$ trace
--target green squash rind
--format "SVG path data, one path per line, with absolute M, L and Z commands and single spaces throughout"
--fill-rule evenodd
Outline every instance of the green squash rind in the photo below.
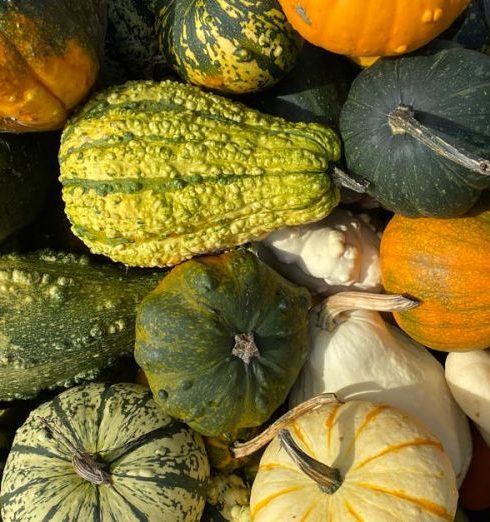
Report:
M 157 29 L 161 51 L 169 65 L 184 79 L 188 82 L 222 92 L 240 94 L 259 91 L 271 86 L 281 79 L 296 64 L 303 40 L 293 29 L 287 20 L 277 0 L 262 0 L 258 2 L 251 0 L 166 0 L 157 4 Z
M 203 91 L 196 87 L 169 81 L 159 82 L 128 82 L 93 97 L 65 127 L 59 156 L 66 212 L 73 226 L 73 232 L 86 243 L 92 251 L 132 266 L 170 266 L 201 253 L 214 252 L 260 238 L 277 228 L 319 220 L 328 214 L 339 201 L 339 192 L 327 172 L 329 162 L 339 160 L 341 143 L 333 130 L 315 123 L 290 123 L 280 118 L 262 114 L 236 102 Z
M 311 304 L 309 291 L 288 282 L 248 251 L 240 249 L 216 256 L 206 256 L 188 261 L 174 268 L 158 287 L 142 300 L 137 309 L 135 359 L 145 372 L 156 401 L 171 415 L 184 421 L 200 433 L 209 436 L 235 433 L 241 428 L 258 426 L 267 420 L 278 406 L 284 401 L 306 358 L 309 346 L 307 330 L 307 313 Z M 233 354 L 236 334 L 253 333 L 259 354 L 248 362 Z
M 121 267 L 95 264 L 85 256 L 56 253 L 51 250 L 25 254 L 0 255 L 0 400 L 26 399 L 34 396 L 44 389 L 71 386 L 78 382 L 95 379 L 100 370 L 114 363 L 117 358 L 130 355 L 133 348 L 136 304 L 157 284 L 163 273 L 142 273 L 128 272 Z
M 185 425 L 165 415 L 152 399 L 147 387 L 133 384 L 89 384 L 68 390 L 34 410 L 24 424 L 17 432 L 7 462 L 1 486 L 2 519 L 6 522 L 18 521 L 35 522 L 41 520 L 88 521 L 105 520 L 158 522 L 164 520 L 175 522 L 198 522 L 204 508 L 209 474 L 209 465 L 201 437 Z M 112 485 L 95 485 L 81 478 L 75 471 L 71 462 L 74 451 L 68 447 L 67 440 L 80 451 L 92 454 L 103 464 L 112 481 Z

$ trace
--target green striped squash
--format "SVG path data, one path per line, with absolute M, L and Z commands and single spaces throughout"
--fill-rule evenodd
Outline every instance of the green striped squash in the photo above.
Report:
M 3 522 L 84 522 L 100 521 L 199 522 L 204 507 L 209 475 L 209 465 L 201 437 L 187 426 L 164 414 L 153 400 L 147 388 L 133 384 L 90 384 L 70 389 L 34 410 L 25 423 L 17 432 L 5 468 L 1 486 L 1 509 Z
M 262 90 L 276 83 L 296 64 L 303 40 L 292 28 L 281 9 L 277 0 L 229 0 L 165 0 L 157 3 L 157 27 L 160 49 L 166 60 L 182 78 L 191 83 L 219 91 L 240 94 Z
M 92 251 L 132 266 L 171 266 L 196 255 L 232 247 L 263 236 L 277 228 L 318 220 L 327 215 L 338 202 L 339 194 L 327 171 L 330 160 L 338 160 L 340 153 L 340 142 L 334 131 L 317 123 L 290 123 L 280 118 L 262 114 L 243 105 L 191 86 L 169 81 L 159 82 L 141 81 L 115 87 L 94 97 L 64 129 L 59 156 L 65 208 L 75 234 L 83 240 Z

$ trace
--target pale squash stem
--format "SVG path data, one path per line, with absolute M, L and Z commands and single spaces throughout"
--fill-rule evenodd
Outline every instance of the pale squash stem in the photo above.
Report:
M 361 310 L 384 311 L 388 312 L 395 311 L 404 311 L 409 310 L 419 305 L 419 301 L 409 297 L 397 294 L 382 294 L 363 292 L 339 292 L 328 297 L 321 303 L 319 316 L 317 326 L 330 331 L 334 329 L 336 325 L 336 320 L 339 315 L 344 312 L 354 310 Z
M 337 186 L 343 187 L 353 191 L 357 193 L 366 194 L 370 181 L 363 179 L 360 181 L 355 180 L 347 173 L 335 165 L 332 170 L 332 178 L 334 182 Z
M 438 136 L 431 130 L 422 124 L 416 119 L 414 111 L 412 107 L 401 104 L 389 113 L 388 118 L 389 125 L 391 130 L 394 135 L 408 134 L 437 154 L 461 166 L 481 175 L 490 176 L 490 160 L 480 158 L 468 152 L 459 149 Z
M 338 469 L 329 466 L 313 458 L 301 449 L 297 444 L 289 431 L 285 429 L 281 429 L 278 436 L 282 446 L 298 467 L 307 475 L 316 482 L 325 493 L 332 494 L 342 485 L 342 478 Z
M 290 423 L 300 416 L 313 410 L 322 405 L 334 402 L 341 403 L 334 393 L 323 393 L 312 398 L 300 404 L 286 413 L 278 419 L 270 426 L 260 434 L 249 441 L 242 443 L 235 442 L 231 447 L 230 450 L 234 458 L 243 458 L 253 453 L 258 450 L 273 439 L 276 435 Z

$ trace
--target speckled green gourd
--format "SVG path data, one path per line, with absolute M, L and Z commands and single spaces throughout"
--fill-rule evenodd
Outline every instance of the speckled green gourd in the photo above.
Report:
M 146 387 L 133 384 L 90 384 L 68 390 L 34 410 L 24 424 L 17 432 L 6 465 L 2 481 L 0 498 L 3 522 L 110 522 L 198 522 L 204 509 L 209 473 L 209 465 L 201 437 L 184 424 L 169 417 L 155 403 Z
M 121 267 L 95 264 L 84 256 L 43 251 L 37 253 L 0 255 L 0 400 L 26 399 L 34 396 L 44 389 L 70 386 L 79 381 L 94 379 L 102 368 L 107 367 L 119 357 L 131 355 L 134 342 L 134 318 L 137 303 L 153 288 L 162 277 L 162 273 L 128 272 Z
M 327 215 L 338 202 L 339 193 L 327 173 L 329 161 L 339 159 L 341 143 L 333 130 L 316 123 L 290 123 L 280 118 L 263 114 L 220 96 L 204 92 L 196 87 L 165 80 L 161 82 L 131 82 L 95 96 L 65 128 L 60 151 L 61 179 L 66 212 L 73 226 L 73 232 L 88 245 L 92 252 L 103 254 L 115 261 L 137 266 L 170 266 L 201 253 L 213 252 L 260 238 L 274 229 L 318 220 Z

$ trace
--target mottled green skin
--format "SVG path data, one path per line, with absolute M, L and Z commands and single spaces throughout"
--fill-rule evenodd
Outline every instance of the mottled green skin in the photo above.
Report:
M 7 461 L 1 486 L 2 518 L 4 522 L 131 522 L 198 522 L 203 511 L 209 474 L 209 466 L 201 437 L 185 425 L 167 416 L 155 403 L 146 387 L 132 384 L 91 384 L 70 389 L 33 411 L 26 422 L 17 432 Z M 95 485 L 77 475 L 72 465 L 73 449 L 69 448 L 66 440 L 80 451 L 92 454 L 111 478 L 111 485 Z M 41 419 L 48 421 L 48 428 Z
M 338 202 L 339 194 L 326 171 L 330 160 L 338 160 L 340 152 L 340 142 L 333 130 L 318 124 L 289 123 L 280 118 L 262 114 L 243 105 L 203 91 L 196 87 L 166 81 L 162 82 L 131 82 L 95 96 L 65 128 L 60 151 L 61 179 L 66 211 L 75 232 L 93 251 L 129 265 L 144 266 L 174 265 L 197 254 L 216 251 L 260 238 L 274 229 L 318 220 L 327 215 Z
M 306 289 L 293 285 L 271 269 L 250 252 L 240 249 L 216 256 L 205 256 L 185 262 L 174 268 L 155 290 L 143 299 L 137 310 L 135 356 L 137 362 L 144 370 L 156 400 L 167 413 L 187 423 L 197 431 L 208 436 L 237 432 L 240 428 L 258 426 L 267 420 L 278 406 L 284 401 L 304 362 L 308 352 L 307 313 L 310 306 L 310 295 Z M 235 335 L 252 332 L 258 352 L 248 362 L 234 353 Z
M 136 305 L 161 279 L 162 274 L 129 272 L 120 267 L 108 265 L 99 265 L 89 262 L 88 257 L 69 254 L 61 254 L 45 251 L 37 253 L 4 255 L 0 257 L 0 400 L 24 399 L 34 396 L 43 389 L 72 385 L 77 382 L 94 379 L 102 368 L 107 367 L 119 357 L 129 355 L 133 349 L 135 309 Z
M 57 140 L 55 136 L 49 135 L 20 135 L 0 133 L 0 242 L 4 239 L 33 220 L 44 204 L 48 190 L 55 180 L 58 172 L 56 164 L 57 150 Z
M 157 27 L 160 49 L 167 62 L 182 78 L 191 83 L 223 92 L 240 94 L 259 91 L 271 86 L 281 79 L 296 63 L 303 40 L 292 28 L 281 9 L 277 0 L 226 0 L 162 0 L 157 3 Z

